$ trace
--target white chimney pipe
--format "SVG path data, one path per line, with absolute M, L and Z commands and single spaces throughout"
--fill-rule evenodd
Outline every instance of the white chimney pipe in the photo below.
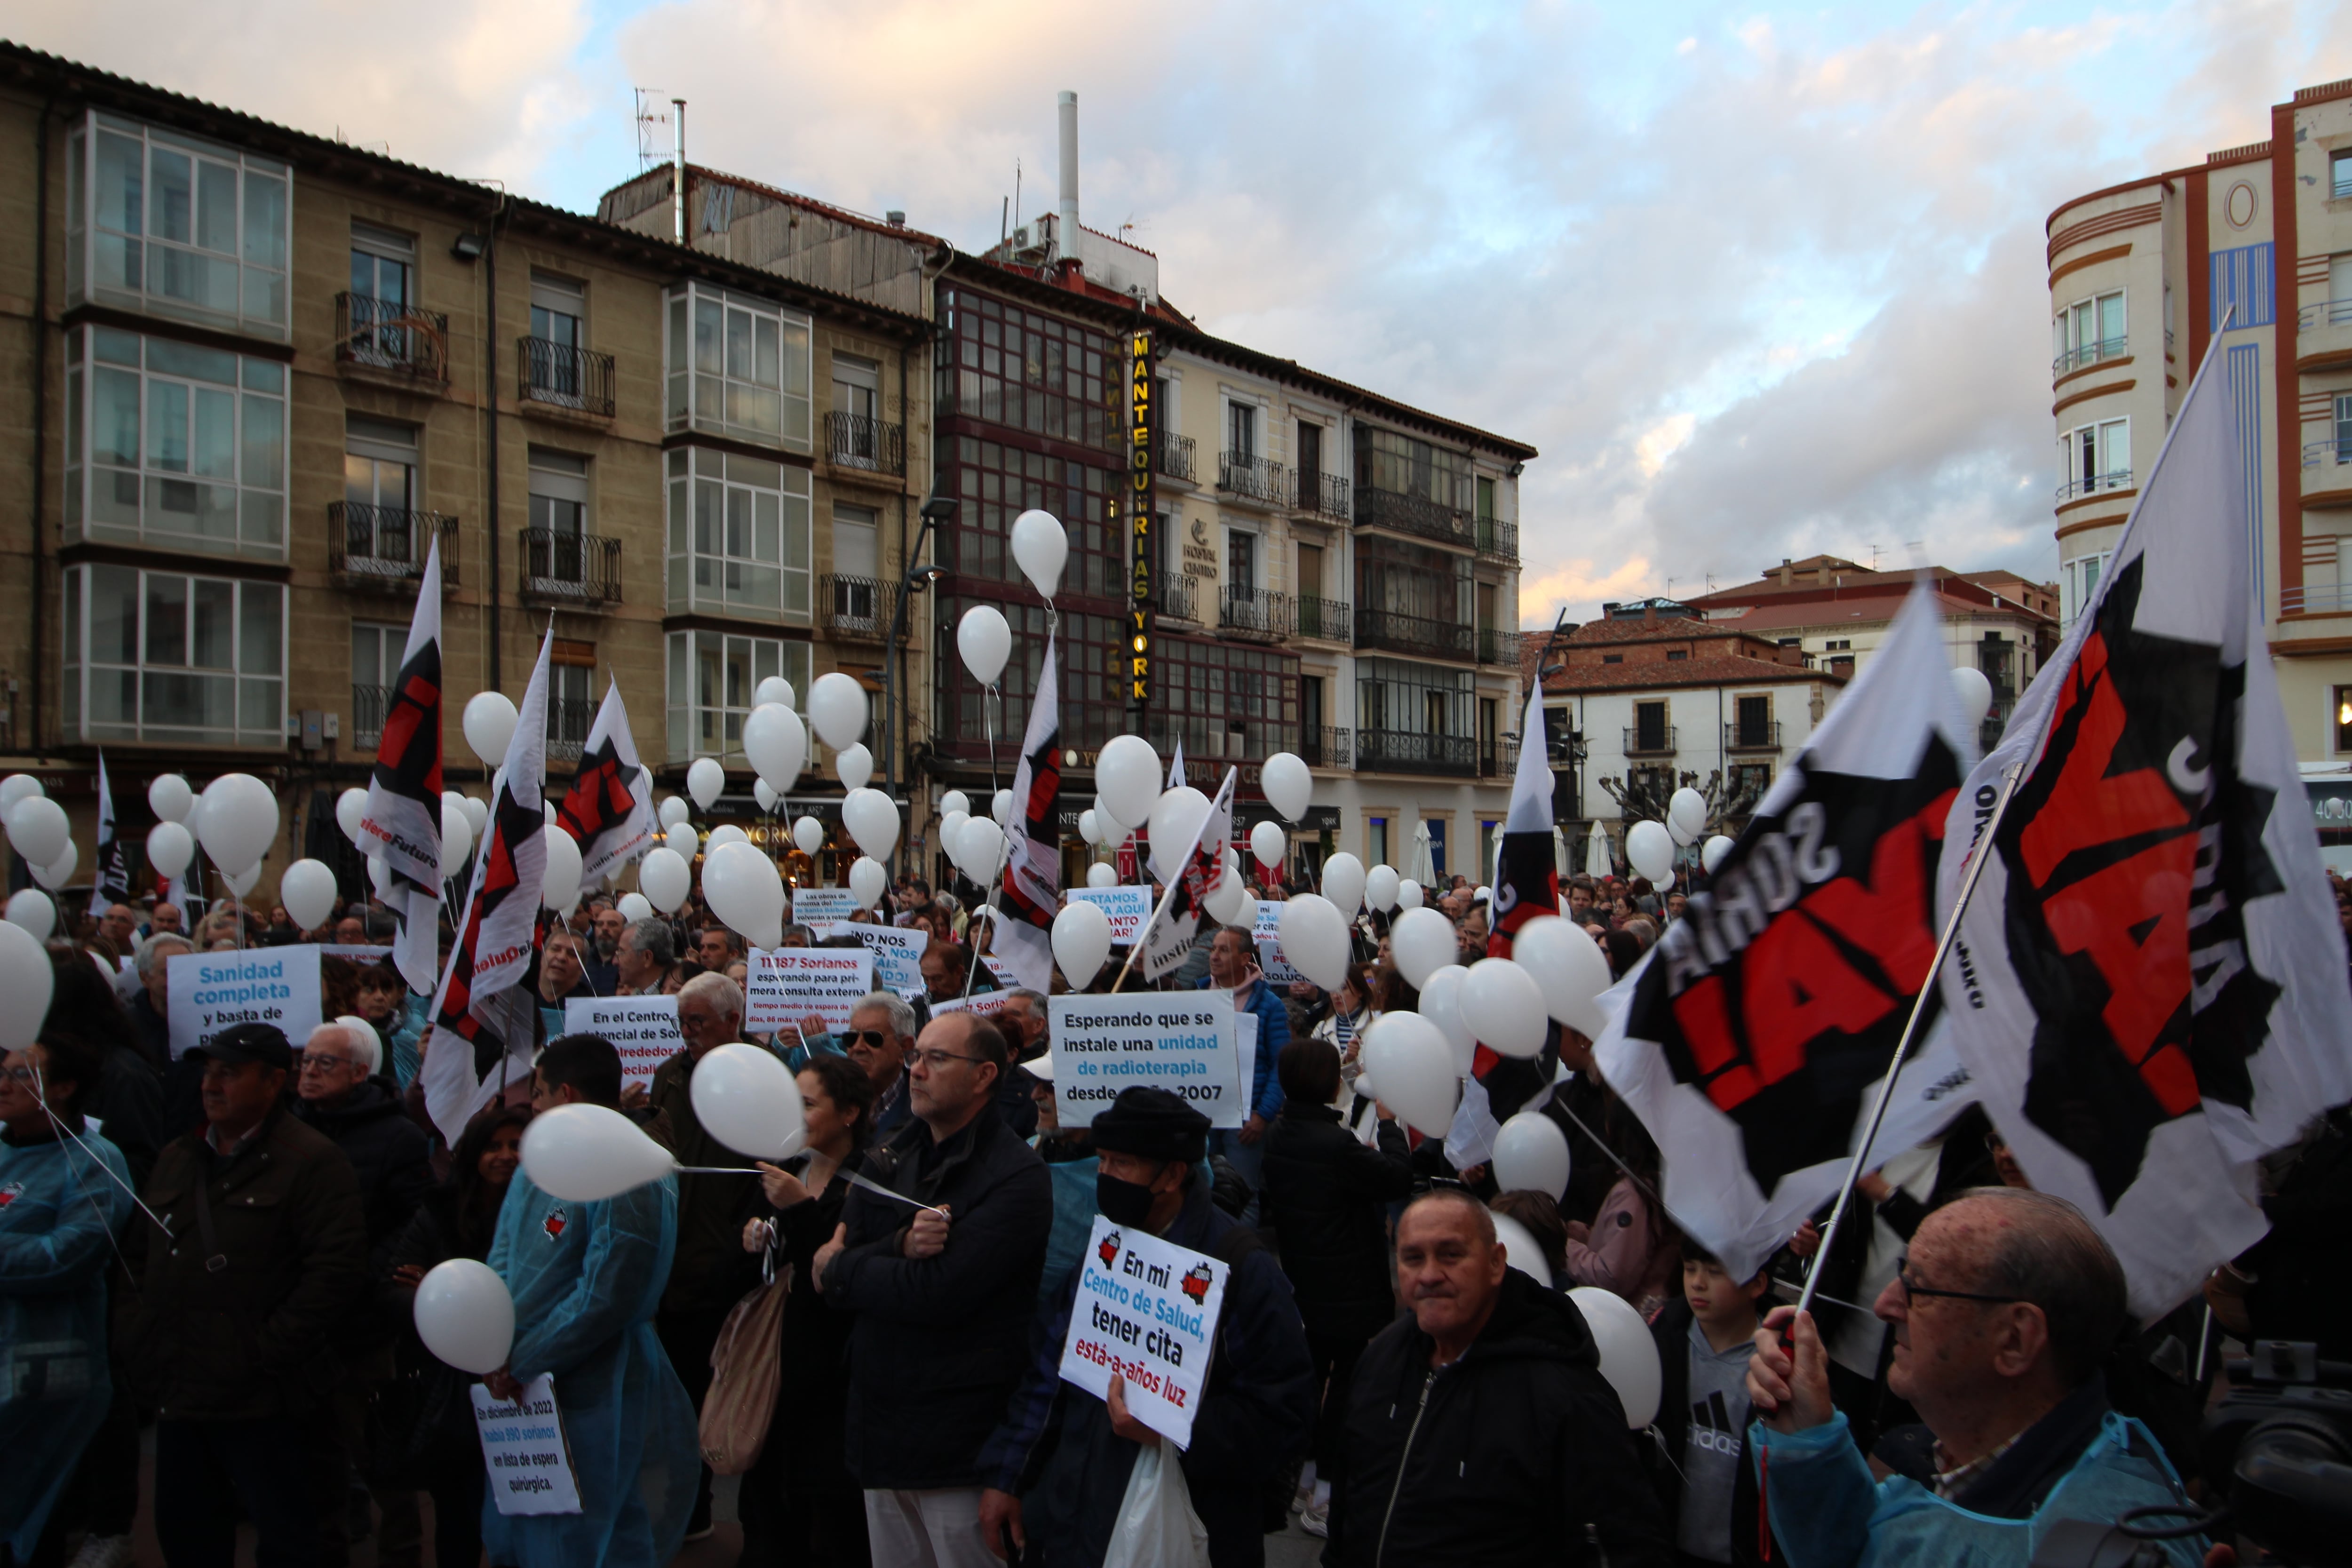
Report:
M 1057 222 L 1058 250 L 1061 259 L 1076 262 L 1079 254 L 1079 221 L 1077 112 L 1076 93 L 1066 90 L 1059 92 L 1059 204 Z
M 675 240 L 681 245 L 688 243 L 688 202 L 685 129 L 686 100 L 673 99 L 674 113 L 673 203 Z

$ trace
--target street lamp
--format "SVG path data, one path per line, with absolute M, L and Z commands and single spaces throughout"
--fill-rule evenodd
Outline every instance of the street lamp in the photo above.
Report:
M 901 650 L 908 607 L 911 599 L 948 574 L 942 567 L 931 564 L 914 566 L 905 574 L 887 637 L 885 668 L 885 783 L 894 788 L 899 782 L 896 769 L 900 749 L 897 696 Z M 908 555 L 909 562 L 920 558 L 926 539 L 934 528 L 954 518 L 959 503 L 956 499 L 934 493 L 920 506 L 921 525 Z

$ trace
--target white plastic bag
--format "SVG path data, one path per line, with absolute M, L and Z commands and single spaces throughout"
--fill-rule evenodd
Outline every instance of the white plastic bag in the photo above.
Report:
M 1209 1561 L 1205 1529 L 1192 1508 L 1180 1462 L 1162 1441 L 1141 1447 L 1134 1464 L 1102 1568 L 1207 1568 Z

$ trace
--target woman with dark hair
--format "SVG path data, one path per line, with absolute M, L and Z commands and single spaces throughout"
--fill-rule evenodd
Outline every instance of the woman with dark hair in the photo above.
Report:
M 745 1250 L 768 1253 L 774 1271 L 791 1275 L 782 1318 L 776 1406 L 761 1456 L 743 1478 L 738 1500 L 743 1542 L 738 1568 L 803 1563 L 861 1565 L 870 1561 L 863 1491 L 846 1469 L 843 1437 L 847 1405 L 846 1348 L 854 1315 L 827 1308 L 809 1268 L 815 1252 L 835 1235 L 849 1187 L 844 1173 L 860 1166 L 869 1137 L 875 1090 L 865 1071 L 845 1056 L 814 1055 L 796 1076 L 803 1104 L 807 1152 L 782 1166 L 761 1161 L 761 1184 L 772 1214 L 746 1224 Z
M 436 1562 L 446 1564 L 472 1564 L 480 1561 L 484 1468 L 468 1390 L 472 1377 L 440 1362 L 425 1350 L 413 1327 L 414 1292 L 428 1270 L 451 1258 L 487 1258 L 503 1201 L 520 1162 L 520 1142 L 531 1113 L 526 1106 L 492 1106 L 469 1121 L 452 1153 L 448 1178 L 430 1193 L 389 1249 L 387 1277 L 378 1288 L 386 1318 L 403 1325 L 396 1354 L 397 1375 L 376 1400 L 372 1447 L 384 1485 L 423 1487 L 434 1500 Z

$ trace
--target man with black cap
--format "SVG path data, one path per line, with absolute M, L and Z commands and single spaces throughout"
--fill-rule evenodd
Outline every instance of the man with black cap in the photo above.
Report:
M 366 1231 L 358 1181 L 349 1160 L 329 1139 L 287 1112 L 281 1100 L 293 1054 L 284 1033 L 268 1023 L 241 1023 L 209 1037 L 187 1054 L 200 1065 L 205 1127 L 164 1146 L 142 1194 L 153 1220 L 134 1221 L 123 1243 L 132 1288 L 116 1302 L 121 1358 L 136 1401 L 156 1414 L 154 1525 L 166 1561 L 175 1564 L 229 1562 L 241 1510 L 258 1531 L 260 1561 L 290 1565 L 342 1561 L 341 1492 L 344 1461 L 331 1400 L 345 1372 L 339 1351 L 367 1293 Z
M 1209 1119 L 1164 1089 L 1137 1086 L 1125 1089 L 1089 1129 L 1097 1152 L 1097 1205 L 1112 1222 L 1223 1259 L 1230 1266 L 1209 1376 L 1181 1463 L 1193 1508 L 1207 1530 L 1213 1568 L 1255 1568 L 1265 1561 L 1264 1532 L 1279 1525 L 1315 1415 L 1316 1396 L 1305 1331 L 1286 1278 L 1255 1235 L 1213 1206 L 1203 1171 Z M 1100 1563 L 1108 1548 L 1133 1464 L 1143 1444 L 1162 1440 L 1130 1415 L 1116 1375 L 1107 1401 L 1061 1381 L 1058 1370 L 1082 1269 L 1063 1281 L 1035 1338 L 1035 1358 L 983 1455 L 982 1526 L 992 1549 L 1003 1556 L 1005 1538 L 1046 1568 Z

